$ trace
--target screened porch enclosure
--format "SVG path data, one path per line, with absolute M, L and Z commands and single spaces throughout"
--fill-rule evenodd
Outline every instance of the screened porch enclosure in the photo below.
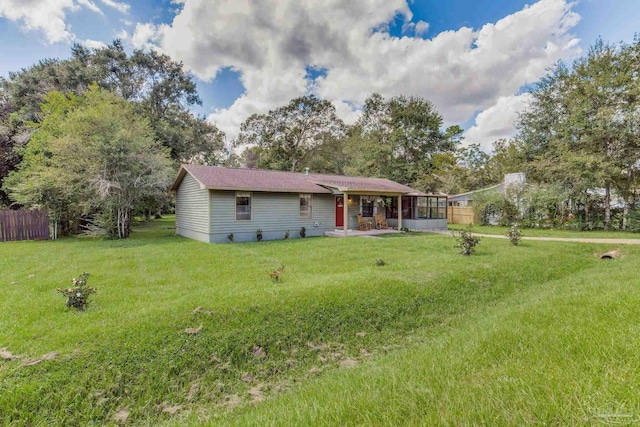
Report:
M 402 196 L 402 219 L 416 220 L 420 219 L 427 220 L 447 219 L 447 198 L 444 196 Z M 398 202 L 397 198 L 392 198 L 390 204 L 385 211 L 386 218 L 391 219 L 398 219 Z

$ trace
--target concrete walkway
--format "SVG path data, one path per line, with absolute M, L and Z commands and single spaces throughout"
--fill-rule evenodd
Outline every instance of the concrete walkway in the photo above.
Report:
M 522 240 L 543 241 L 571 242 L 586 243 L 615 244 L 636 245 L 640 245 L 640 239 L 624 239 L 602 238 L 573 238 L 551 237 L 524 237 L 523 235 Z M 502 235 L 494 235 L 488 234 L 472 233 L 473 236 L 492 238 L 507 239 L 507 237 Z

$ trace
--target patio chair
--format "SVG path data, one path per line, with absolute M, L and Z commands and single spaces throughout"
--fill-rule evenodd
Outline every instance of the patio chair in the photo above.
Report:
M 379 212 L 375 214 L 376 228 L 382 229 L 384 228 L 388 228 L 388 223 L 385 217 L 384 219 L 383 216 L 382 212 Z
M 358 214 L 358 229 L 362 231 L 370 230 L 371 228 L 371 220 L 364 220 L 361 214 Z

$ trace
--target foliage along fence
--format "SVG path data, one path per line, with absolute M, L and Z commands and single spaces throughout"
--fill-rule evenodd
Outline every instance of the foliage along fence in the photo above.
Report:
M 448 206 L 448 223 L 455 224 L 474 224 L 474 214 L 473 209 L 470 207 Z
M 49 217 L 47 211 L 36 211 L 18 210 L 16 211 L 0 211 L 0 241 L 37 240 L 44 240 L 49 239 L 50 235 L 49 224 Z

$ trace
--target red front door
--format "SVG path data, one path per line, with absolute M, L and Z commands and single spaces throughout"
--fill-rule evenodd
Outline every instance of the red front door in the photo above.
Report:
M 335 200 L 336 200 L 336 209 L 335 207 L 336 216 L 335 221 L 336 227 L 343 227 L 344 223 L 344 196 L 337 196 Z

